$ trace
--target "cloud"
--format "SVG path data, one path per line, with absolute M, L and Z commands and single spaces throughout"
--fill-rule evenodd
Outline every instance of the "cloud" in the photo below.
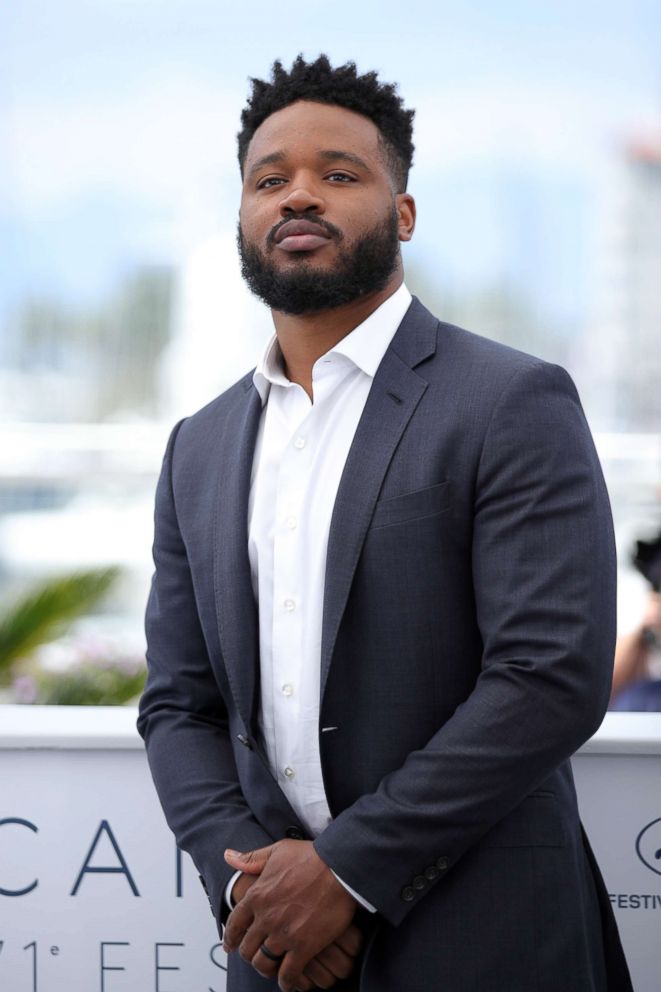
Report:
M 561 83 L 538 83 L 524 87 L 509 83 L 484 83 L 447 92 L 421 94 L 417 102 L 416 123 L 417 173 L 426 179 L 434 170 L 482 161 L 531 164 L 540 172 L 551 170 L 557 175 L 587 174 L 600 169 L 601 162 L 614 153 L 631 133 L 651 129 L 658 120 L 658 109 L 651 95 L 647 103 L 615 85 L 611 88 L 589 83 L 581 89 Z
M 62 203 L 101 188 L 156 203 L 195 196 L 197 190 L 217 186 L 220 176 L 238 175 L 235 157 L 235 135 L 245 94 L 202 81 L 168 72 L 164 77 L 148 79 L 142 88 L 97 96 L 78 94 L 75 100 L 53 102 L 45 98 L 13 101 L 9 133 L 9 152 L 13 182 L 10 187 L 14 208 L 24 215 L 35 216 Z

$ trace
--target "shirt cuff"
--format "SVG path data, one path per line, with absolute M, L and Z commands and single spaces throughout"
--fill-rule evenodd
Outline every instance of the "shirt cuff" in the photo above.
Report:
M 224 897 L 226 903 L 231 910 L 235 907 L 235 903 L 232 898 L 232 891 L 235 883 L 242 873 L 240 870 L 235 872 L 225 887 Z
M 376 913 L 377 911 L 375 907 L 349 886 L 346 882 L 331 869 L 332 872 L 335 877 L 340 883 L 356 900 L 360 905 L 371 913 Z M 230 885 L 232 885 L 234 880 L 231 881 Z

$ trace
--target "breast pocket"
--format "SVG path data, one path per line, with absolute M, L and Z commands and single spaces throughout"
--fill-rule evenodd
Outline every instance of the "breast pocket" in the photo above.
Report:
M 451 506 L 449 481 L 446 480 L 433 486 L 399 495 L 382 499 L 377 502 L 371 523 L 371 530 L 422 518 L 435 516 L 448 511 Z

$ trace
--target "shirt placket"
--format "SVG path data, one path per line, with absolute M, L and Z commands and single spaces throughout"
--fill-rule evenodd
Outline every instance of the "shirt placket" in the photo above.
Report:
M 284 395 L 282 410 L 285 421 L 284 428 L 289 438 L 283 450 L 278 473 L 273 542 L 274 555 L 273 638 L 273 673 L 272 694 L 276 733 L 277 778 L 295 805 L 299 790 L 297 776 L 300 753 L 299 731 L 301 714 L 304 658 L 305 587 L 303 579 L 305 572 L 299 525 L 312 461 L 314 443 L 313 428 L 313 409 L 299 386 Z

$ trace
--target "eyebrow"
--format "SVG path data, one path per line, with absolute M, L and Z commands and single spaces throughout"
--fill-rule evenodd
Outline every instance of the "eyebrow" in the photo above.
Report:
M 251 176 L 265 166 L 271 164 L 278 163 L 285 160 L 285 155 L 283 151 L 278 151 L 263 156 L 256 161 L 251 167 L 248 174 Z
M 370 174 L 372 171 L 365 161 L 354 153 L 340 150 L 329 149 L 320 152 L 318 157 L 326 161 L 343 161 L 351 163 L 361 168 Z M 286 154 L 282 151 L 276 151 L 260 157 L 250 168 L 248 174 L 251 177 L 262 168 L 268 165 L 280 163 L 286 160 Z
M 368 172 L 372 171 L 364 160 L 354 153 L 346 151 L 336 150 L 325 150 L 320 153 L 321 158 L 328 161 L 346 161 L 358 166 Z

